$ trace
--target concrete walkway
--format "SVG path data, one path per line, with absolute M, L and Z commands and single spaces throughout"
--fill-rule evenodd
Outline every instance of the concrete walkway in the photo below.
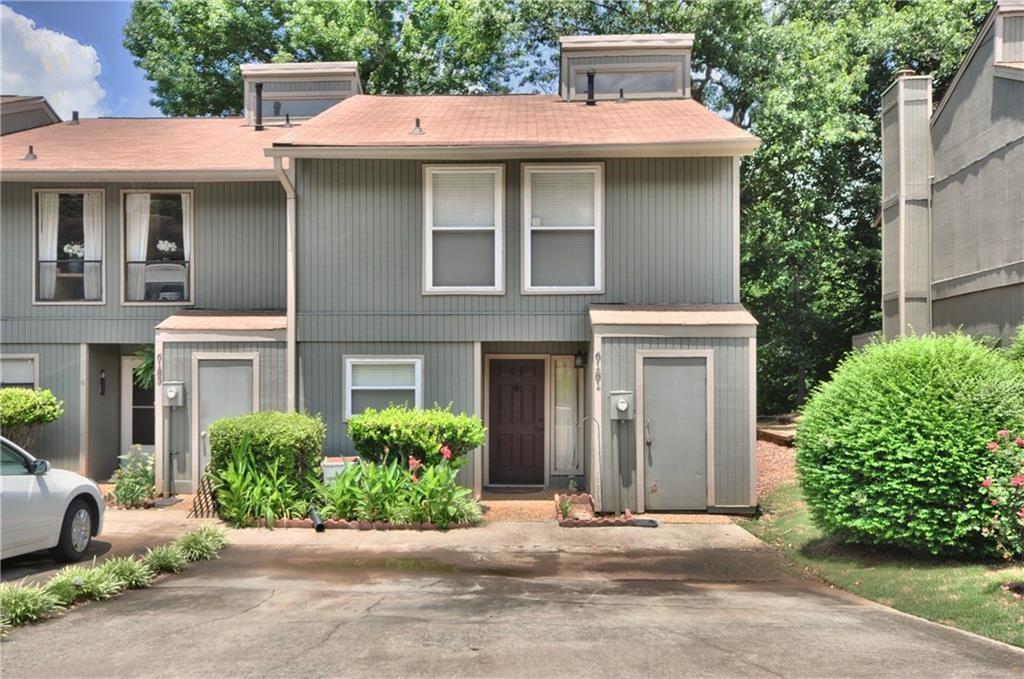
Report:
M 528 677 L 562 675 L 597 677 L 723 676 L 864 677 L 999 677 L 1024 675 L 1024 651 L 915 619 L 816 583 L 792 579 L 773 551 L 734 525 L 674 525 L 657 528 L 560 529 L 552 524 L 506 524 L 442 533 L 332 531 L 318 535 L 309 530 L 235 531 L 221 560 L 194 565 L 182 576 L 161 579 L 152 590 L 131 592 L 115 600 L 82 606 L 53 621 L 13 631 L 0 649 L 4 677 L 99 676 L 374 676 Z

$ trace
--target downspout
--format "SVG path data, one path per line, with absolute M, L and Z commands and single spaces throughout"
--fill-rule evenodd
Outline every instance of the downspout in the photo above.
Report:
M 286 193 L 286 364 L 286 408 L 288 412 L 296 412 L 297 376 L 297 340 L 296 317 L 296 195 L 293 178 L 294 159 L 291 160 L 289 170 L 284 169 L 282 157 L 274 157 L 274 169 Z

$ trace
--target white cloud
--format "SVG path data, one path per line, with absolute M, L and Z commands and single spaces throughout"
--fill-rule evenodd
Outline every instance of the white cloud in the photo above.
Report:
M 35 22 L 4 5 L 0 5 L 0 34 L 2 74 L 0 90 L 4 94 L 43 95 L 63 119 L 70 119 L 72 110 L 78 110 L 84 118 L 103 114 L 106 92 L 98 82 L 101 66 L 96 50 L 90 45 L 83 44 L 61 33 L 35 26 Z

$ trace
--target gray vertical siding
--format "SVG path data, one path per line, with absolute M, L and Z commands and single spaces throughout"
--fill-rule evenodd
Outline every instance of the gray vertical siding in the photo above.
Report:
M 959 330 L 974 336 L 1000 339 L 1003 346 L 1009 346 L 1015 337 L 1017 327 L 1024 323 L 1024 282 L 978 291 L 933 301 L 933 323 L 935 332 L 955 332 Z
M 0 116 L 0 135 L 4 135 L 20 131 L 52 124 L 52 121 L 48 114 L 41 108 L 22 111 L 12 113 L 2 112 L 2 116 Z
M 521 185 L 520 162 L 505 162 L 505 295 L 422 296 L 422 164 L 418 161 L 378 160 L 298 160 L 298 328 L 300 341 L 582 341 L 588 338 L 585 312 L 588 303 L 727 303 L 735 300 L 732 158 L 606 159 L 605 164 L 605 295 L 524 295 L 520 293 Z
M 715 505 L 749 506 L 750 501 L 750 457 L 753 446 L 750 436 L 749 390 L 755 387 L 749 384 L 749 340 L 745 338 L 732 339 L 646 338 L 603 338 L 602 343 L 602 377 L 599 397 L 606 399 L 612 390 L 636 390 L 635 364 L 637 351 L 656 349 L 710 349 L 714 351 Z M 606 406 L 603 410 L 602 433 L 602 501 L 605 512 L 637 507 L 634 422 L 612 423 Z M 618 450 L 619 466 L 614 466 Z
M 1003 18 L 1002 50 L 1001 59 L 1002 62 L 1024 62 L 1024 16 L 1008 16 Z
M 266 342 L 238 341 L 234 342 L 164 342 L 161 365 L 163 381 L 179 381 L 185 383 L 185 403 L 183 407 L 173 409 L 170 418 L 170 436 L 168 453 L 177 453 L 174 478 L 180 489 L 186 489 L 191 475 L 192 445 L 191 421 L 193 404 L 192 363 L 193 353 L 259 353 L 259 401 L 261 410 L 286 410 L 286 379 L 285 374 L 286 354 L 284 342 Z
M 0 354 L 38 354 L 39 387 L 51 390 L 63 403 L 64 413 L 60 419 L 42 427 L 31 453 L 50 462 L 55 467 L 79 472 L 80 436 L 79 438 L 81 396 L 80 391 L 80 344 L 11 344 L 4 340 Z
M 130 188 L 171 190 L 187 188 L 194 189 L 194 225 L 195 307 L 218 309 L 280 309 L 285 307 L 285 202 L 282 188 L 278 182 L 172 184 L 81 183 L 37 184 L 25 182 L 3 182 L 0 188 L 0 283 L 5 342 L 60 342 L 152 343 L 154 325 L 182 307 L 172 306 L 122 306 L 120 190 Z M 105 192 L 104 284 L 106 303 L 102 305 L 32 305 L 33 253 L 32 190 L 45 188 L 102 188 Z
M 121 443 L 121 348 L 117 345 L 93 345 L 88 347 L 88 447 L 84 473 L 91 478 L 99 480 L 108 480 L 118 467 Z M 101 394 L 99 376 L 101 371 L 106 373 L 106 392 Z

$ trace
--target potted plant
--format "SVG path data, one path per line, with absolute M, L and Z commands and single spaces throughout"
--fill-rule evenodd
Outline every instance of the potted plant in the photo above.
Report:
M 67 272 L 74 273 L 82 273 L 84 269 L 84 244 L 76 242 L 69 242 L 62 248 L 68 261 L 65 264 Z
M 159 240 L 156 245 L 157 250 L 161 253 L 161 259 L 166 261 L 170 259 L 170 256 L 178 251 L 178 247 L 176 243 L 168 240 Z

